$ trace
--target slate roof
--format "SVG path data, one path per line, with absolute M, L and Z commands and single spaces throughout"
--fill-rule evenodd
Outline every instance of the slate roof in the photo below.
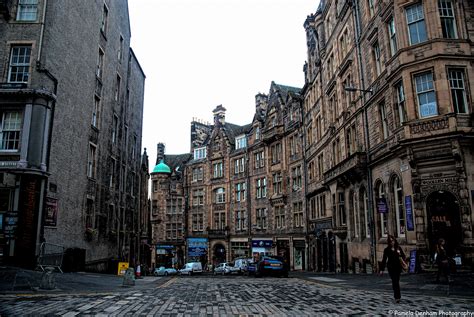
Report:
M 174 173 L 179 166 L 178 170 L 183 171 L 184 169 L 185 164 L 193 158 L 193 155 L 189 153 L 185 153 L 187 154 L 169 155 L 165 155 L 164 161 L 170 168 Z

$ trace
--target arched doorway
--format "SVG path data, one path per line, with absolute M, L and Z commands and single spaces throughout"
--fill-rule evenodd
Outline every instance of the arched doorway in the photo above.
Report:
M 216 265 L 220 263 L 226 262 L 226 251 L 225 246 L 220 243 L 218 243 L 214 245 L 213 252 L 213 259 L 214 265 Z
M 426 203 L 428 219 L 428 235 L 431 248 L 433 251 L 438 239 L 442 238 L 446 240 L 446 250 L 449 255 L 453 255 L 462 242 L 462 230 L 460 218 L 460 212 L 458 202 L 452 193 L 440 190 L 432 193 L 427 197 L 427 203 Z

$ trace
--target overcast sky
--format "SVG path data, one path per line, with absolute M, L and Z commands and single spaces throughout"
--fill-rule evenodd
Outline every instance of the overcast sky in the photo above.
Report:
M 220 103 L 227 109 L 226 122 L 243 125 L 251 122 L 255 108 L 255 95 L 260 92 L 268 93 L 272 81 L 285 85 L 300 87 L 304 85 L 303 65 L 306 59 L 306 40 L 303 25 L 307 16 L 316 11 L 319 0 L 130 0 L 129 5 L 132 38 L 131 45 L 146 75 L 145 90 L 143 136 L 142 146 L 147 149 L 150 159 L 150 170 L 155 166 L 157 143 L 162 142 L 166 144 L 166 154 L 188 153 L 190 149 L 190 123 L 195 117 L 205 121 L 213 122 L 212 111 Z

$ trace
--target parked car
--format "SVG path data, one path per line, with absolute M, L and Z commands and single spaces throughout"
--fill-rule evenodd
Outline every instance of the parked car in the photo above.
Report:
M 264 256 L 260 258 L 260 261 L 255 264 L 255 271 L 254 273 L 256 277 L 265 276 L 279 276 L 288 277 L 289 267 L 285 262 L 283 258 L 274 256 Z
M 153 273 L 156 276 L 162 276 L 175 275 L 177 274 L 177 270 L 173 268 L 166 268 L 162 266 L 160 267 L 155 269 Z
M 181 275 L 185 274 L 186 275 L 191 275 L 197 273 L 202 273 L 202 264 L 199 262 L 189 262 L 191 263 L 186 263 L 184 267 L 180 270 L 178 271 Z
M 214 275 L 221 274 L 223 275 L 228 274 L 237 274 L 239 271 L 240 270 L 229 263 L 225 262 L 223 263 L 221 263 L 214 268 Z
M 252 260 L 251 258 L 239 258 L 235 260 L 234 268 L 238 269 L 238 272 L 241 274 L 245 274 L 243 273 L 247 272 L 247 268 L 249 264 Z

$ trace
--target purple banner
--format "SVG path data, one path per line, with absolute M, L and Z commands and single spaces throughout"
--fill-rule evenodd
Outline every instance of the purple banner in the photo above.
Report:
M 405 196 L 405 205 L 406 217 L 407 231 L 414 231 L 413 213 L 412 206 L 412 200 L 410 195 L 406 195 L 408 196 Z

